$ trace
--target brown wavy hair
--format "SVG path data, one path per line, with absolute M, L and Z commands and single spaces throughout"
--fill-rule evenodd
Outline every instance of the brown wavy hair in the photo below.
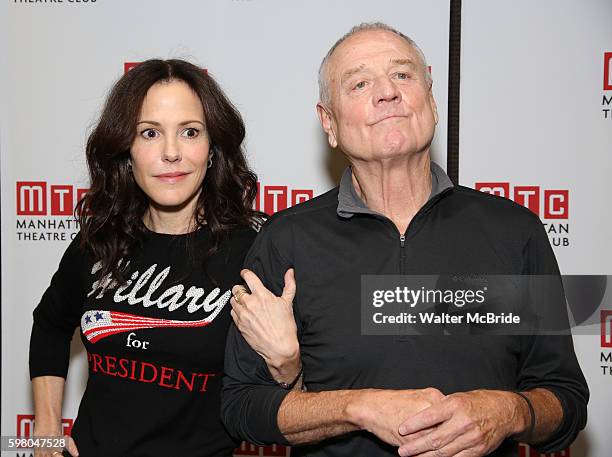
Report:
M 214 242 L 209 254 L 213 253 L 232 230 L 261 224 L 263 214 L 252 209 L 257 193 L 257 178 L 247 165 L 242 145 L 245 135 L 245 127 L 240 114 L 206 70 L 184 60 L 165 60 L 151 59 L 141 63 L 123 75 L 111 89 L 98 122 L 88 139 L 86 146 L 86 155 L 90 181 L 90 190 L 77 204 L 74 215 L 80 222 L 81 246 L 90 252 L 101 265 L 100 276 L 111 274 L 113 279 L 122 283 L 124 278 L 118 261 L 128 256 L 143 239 L 147 230 L 143 222 L 143 217 L 149 205 L 149 199 L 136 183 L 129 167 L 130 150 L 137 133 L 136 127 L 143 102 L 150 87 L 157 83 L 177 80 L 185 82 L 198 95 L 203 107 L 206 128 L 214 158 L 213 166 L 207 170 L 196 206 L 194 217 L 197 228 L 207 224 L 212 232 Z

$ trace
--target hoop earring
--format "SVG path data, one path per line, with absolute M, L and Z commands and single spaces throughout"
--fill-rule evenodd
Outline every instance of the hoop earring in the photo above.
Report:
M 127 163 L 127 167 L 129 172 L 131 173 L 133 172 L 132 168 L 132 164 L 131 160 L 128 160 Z
M 208 161 L 207 168 L 209 169 L 211 168 L 213 164 L 214 148 L 213 149 L 210 154 Z

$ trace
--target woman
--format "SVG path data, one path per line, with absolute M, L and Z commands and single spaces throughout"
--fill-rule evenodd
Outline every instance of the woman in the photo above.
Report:
M 148 60 L 126 73 L 112 89 L 98 123 L 87 143 L 87 159 L 92 187 L 76 209 L 81 231 L 65 252 L 59 267 L 35 312 L 30 349 L 30 372 L 34 390 L 36 436 L 61 436 L 61 406 L 68 365 L 70 340 L 75 327 L 79 326 L 89 363 L 89 377 L 67 450 L 73 455 L 91 456 L 198 455 L 205 456 L 230 455 L 236 444 L 222 426 L 219 417 L 219 399 L 226 332 L 231 321 L 229 301 L 232 285 L 238 283 L 243 259 L 256 233 L 252 227 L 261 223 L 260 214 L 252 209 L 256 191 L 256 176 L 248 169 L 241 146 L 246 132 L 241 117 L 211 77 L 201 69 L 183 60 Z M 281 377 L 298 371 L 294 357 Z M 275 352 L 260 340 L 258 349 L 270 354 Z M 270 371 L 277 376 L 279 362 Z

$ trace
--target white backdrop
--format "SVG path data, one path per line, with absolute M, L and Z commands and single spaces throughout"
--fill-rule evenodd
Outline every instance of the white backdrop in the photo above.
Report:
M 334 185 L 344 162 L 328 150 L 313 109 L 317 99 L 316 70 L 328 47 L 351 26 L 362 21 L 383 20 L 411 36 L 421 45 L 432 68 L 435 94 L 441 116 L 434 146 L 435 160 L 445 166 L 449 1 L 418 2 L 411 0 L 364 0 L 291 2 L 280 0 L 184 0 L 180 2 L 153 0 L 99 0 L 81 3 L 24 3 L 8 0 L 0 4 L 0 130 L 2 223 L 2 435 L 28 434 L 32 411 L 27 362 L 31 315 L 76 227 L 68 225 L 70 216 L 51 214 L 70 209 L 80 188 L 87 188 L 83 144 L 110 86 L 123 72 L 125 62 L 136 62 L 152 57 L 185 57 L 209 69 L 245 117 L 249 160 L 260 176 L 262 209 L 273 210 L 264 197 L 266 186 L 278 186 L 291 197 L 292 190 L 311 190 L 315 196 Z M 462 40 L 460 182 L 471 187 L 508 187 L 510 198 L 521 199 L 525 192 L 537 192 L 523 202 L 538 211 L 548 228 L 563 274 L 611 275 L 612 250 L 608 229 L 612 222 L 606 185 L 612 170 L 612 113 L 606 113 L 612 99 L 612 63 L 604 59 L 612 50 L 612 4 L 609 0 L 513 1 L 465 0 L 463 6 Z M 610 385 L 612 364 L 604 360 L 611 352 L 598 333 L 574 337 L 576 349 L 591 390 L 588 427 L 572 448 L 557 457 L 605 457 L 612 450 Z M 64 411 L 67 426 L 75 416 L 86 375 L 86 361 L 79 341 L 75 338 Z M 286 450 L 252 448 L 241 455 L 286 455 Z M 612 310 L 611 285 L 603 307 Z M 69 190 L 74 200 L 57 199 Z M 45 183 L 46 195 L 34 193 Z
M 610 177 L 612 173 L 612 116 L 602 110 L 612 108 L 603 102 L 604 95 L 612 100 L 612 90 L 605 90 L 604 76 L 612 77 L 608 61 L 604 61 L 605 53 L 612 51 L 612 2 L 608 0 L 579 1 L 575 0 L 515 0 L 511 2 L 470 0 L 463 3 L 460 150 L 460 183 L 472 187 L 479 183 L 508 183 L 511 198 L 520 200 L 524 192 L 537 191 L 526 202 L 532 209 L 540 201 L 539 213 L 548 230 L 562 273 L 574 275 L 611 275 L 612 257 L 610 197 Z M 611 362 L 603 361 L 612 351 L 603 345 L 598 324 L 586 335 L 574 336 L 576 350 L 591 391 L 588 425 L 571 449 L 571 456 L 600 457 L 612 455 L 612 437 Z M 612 311 L 612 285 L 609 285 L 601 307 Z M 521 189 L 522 185 L 540 189 Z
M 317 95 L 316 75 L 320 61 L 331 45 L 353 25 L 362 21 L 383 20 L 414 38 L 422 47 L 432 68 L 435 94 L 441 116 L 433 150 L 438 163 L 445 166 L 449 5 L 447 0 L 420 2 L 413 0 L 288 1 L 284 0 L 129 0 L 63 1 L 34 3 L 6 0 L 0 4 L 1 64 L 0 85 L 1 97 L 0 128 L 2 220 L 2 436 L 31 433 L 32 409 L 27 361 L 32 312 L 56 268 L 61 255 L 77 228 L 69 225 L 70 216 L 55 213 L 71 211 L 79 189 L 88 187 L 84 159 L 84 141 L 99 113 L 106 92 L 123 71 L 125 63 L 142 61 L 148 58 L 186 58 L 208 69 L 243 114 L 247 127 L 248 158 L 260 177 L 263 195 L 267 186 L 279 186 L 291 196 L 292 190 L 311 190 L 315 196 L 335 185 L 344 161 L 329 151 L 314 114 Z M 63 413 L 67 427 L 76 414 L 86 375 L 86 358 L 79 341 L 75 337 Z M 241 455 L 286 455 L 286 449 L 252 449 L 243 451 Z M 261 195 L 262 209 L 274 210 Z

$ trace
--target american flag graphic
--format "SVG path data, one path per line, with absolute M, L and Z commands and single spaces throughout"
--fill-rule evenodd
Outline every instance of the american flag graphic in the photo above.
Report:
M 214 319 L 215 315 L 211 315 L 204 319 L 193 321 L 185 321 L 151 318 L 115 311 L 91 310 L 83 314 L 81 320 L 81 328 L 84 335 L 91 343 L 95 343 L 99 340 L 112 335 L 125 332 L 142 329 L 168 327 L 202 327 L 207 325 Z

